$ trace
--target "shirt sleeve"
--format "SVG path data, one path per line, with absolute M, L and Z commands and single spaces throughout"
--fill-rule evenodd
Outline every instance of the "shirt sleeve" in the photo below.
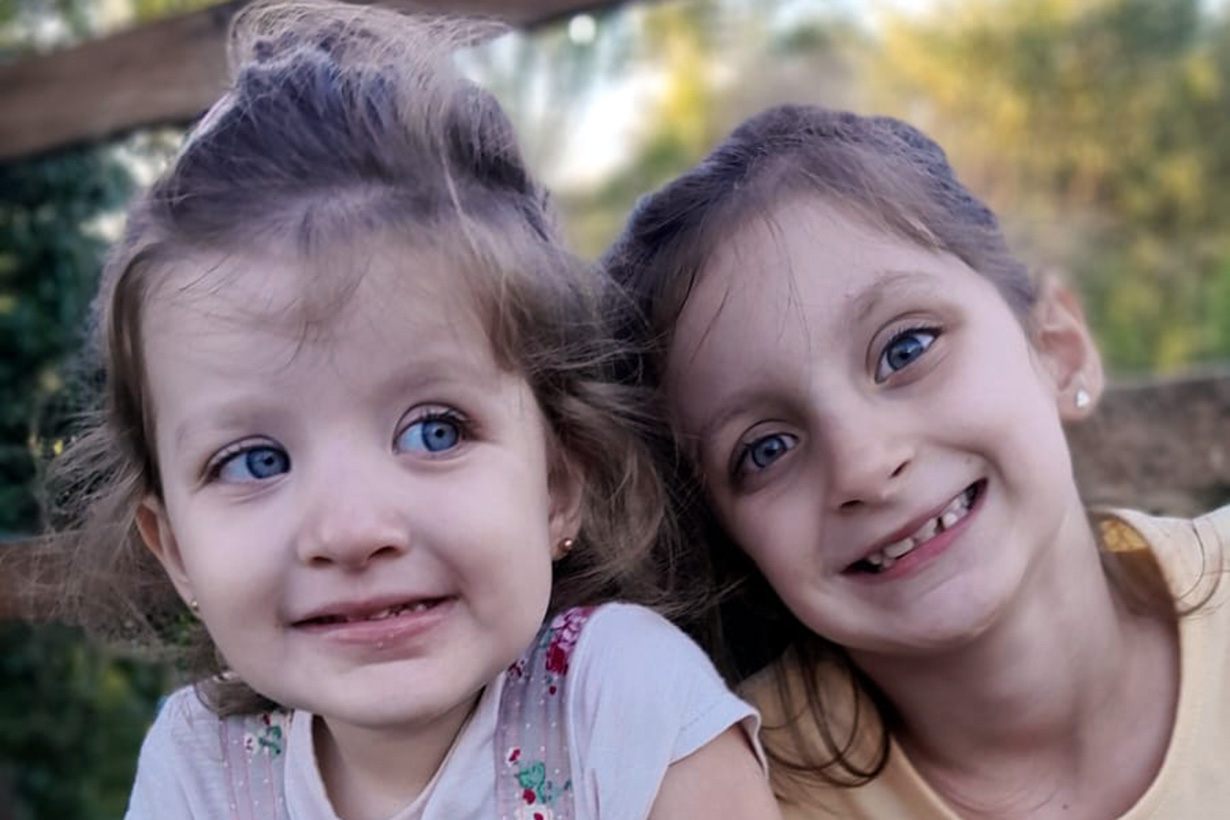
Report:
M 224 768 L 219 740 L 219 720 L 199 700 L 190 686 L 172 693 L 163 704 L 142 745 L 135 779 L 125 820 L 186 820 L 190 818 L 219 818 L 228 816 L 225 794 Z
M 759 717 L 753 708 L 731 693 L 707 656 L 688 636 L 657 614 L 642 607 L 612 603 L 594 612 L 581 634 L 568 675 L 568 712 L 574 796 L 582 815 L 607 820 L 642 820 L 648 815 L 668 766 L 700 749 L 735 724 L 741 726 L 763 767 L 765 761 L 758 741 Z

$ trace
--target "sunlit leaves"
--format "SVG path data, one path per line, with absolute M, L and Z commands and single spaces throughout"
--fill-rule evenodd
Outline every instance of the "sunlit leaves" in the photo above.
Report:
M 1228 258 L 1213 240 L 1230 232 L 1230 94 L 1230 66 L 1223 51 L 1230 22 L 1193 0 L 967 0 L 939 5 L 931 13 L 888 20 L 881 51 L 873 59 L 880 101 L 886 107 L 912 111 L 949 149 L 956 163 L 1009 219 L 1045 214 L 1051 230 L 1074 230 L 1074 237 L 1040 241 L 1024 252 L 1041 252 L 1044 262 L 1069 267 L 1090 295 L 1090 311 L 1111 363 L 1119 368 L 1168 370 L 1230 356 L 1230 348 L 1213 328 L 1230 324 L 1230 314 L 1214 312 L 1204 297 L 1220 280 Z M 1048 247 L 1075 248 L 1079 252 L 1047 257 Z

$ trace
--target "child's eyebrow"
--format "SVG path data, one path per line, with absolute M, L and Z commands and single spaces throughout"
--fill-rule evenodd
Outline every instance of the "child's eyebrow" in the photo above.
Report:
M 437 391 L 461 391 L 473 401 L 487 394 L 484 385 L 490 385 L 494 372 L 466 356 L 438 354 L 425 363 L 409 363 L 393 370 L 379 381 L 370 397 L 372 401 L 384 403 L 406 394 L 431 394 Z M 228 398 L 203 403 L 191 414 L 179 420 L 173 431 L 173 447 L 180 451 L 199 431 L 206 430 L 211 437 L 222 431 L 242 432 L 264 426 L 273 426 L 275 421 L 290 412 L 284 403 L 261 392 L 249 393 L 242 391 Z
M 443 355 L 433 358 L 428 364 L 420 365 L 408 364 L 383 379 L 374 394 L 379 401 L 389 401 L 406 394 L 420 394 L 443 390 L 464 390 L 467 396 L 474 394 L 481 396 L 486 394 L 484 388 L 500 375 L 498 370 L 494 370 L 463 356 L 452 356 Z
M 255 406 L 241 402 L 204 408 L 201 412 L 195 413 L 180 420 L 175 428 L 172 440 L 174 450 L 182 451 L 187 443 L 191 443 L 194 436 L 200 434 L 202 430 L 208 430 L 211 436 L 223 431 L 233 431 L 237 434 L 241 431 L 253 429 L 260 420 L 267 420 L 273 409 L 260 406 Z
M 720 402 L 709 403 L 710 407 L 719 410 L 703 421 L 698 430 L 695 437 L 698 442 L 703 443 L 711 440 L 715 432 L 726 426 L 729 421 L 744 413 L 753 403 L 758 395 L 758 391 L 751 388 L 744 388 L 728 396 L 721 397 Z
M 908 285 L 922 284 L 934 290 L 934 283 L 928 275 L 920 271 L 908 270 L 886 270 L 877 273 L 871 282 L 854 296 L 851 313 L 854 323 L 863 321 L 874 312 L 892 288 Z

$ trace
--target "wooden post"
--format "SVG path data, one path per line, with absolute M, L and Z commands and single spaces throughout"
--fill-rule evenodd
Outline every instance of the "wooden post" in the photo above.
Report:
M 26 606 L 26 587 L 34 578 L 33 563 L 30 558 L 36 545 L 28 540 L 4 539 L 0 537 L 0 621 L 17 620 L 39 616 Z
M 247 0 L 229 0 L 199 11 L 149 24 L 107 38 L 0 67 L 0 163 L 73 144 L 112 137 L 140 127 L 188 122 L 220 96 L 226 84 L 225 39 L 228 23 Z M 495 17 L 519 26 L 533 26 L 582 10 L 615 5 L 597 0 L 403 0 L 381 4 L 409 10 Z
M 1161 514 L 1191 516 L 1230 502 L 1230 370 L 1168 379 L 1152 379 L 1135 384 L 1119 385 L 1108 392 L 1092 417 L 1069 431 L 1075 469 L 1086 503 L 1098 506 L 1127 506 Z

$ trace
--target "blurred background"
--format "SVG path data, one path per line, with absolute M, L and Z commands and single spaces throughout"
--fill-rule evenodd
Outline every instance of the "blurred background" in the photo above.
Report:
M 569 238 L 583 255 L 596 257 L 616 234 L 635 198 L 688 167 L 741 119 L 777 101 L 809 102 L 908 119 L 944 144 L 963 179 L 1001 215 L 1019 255 L 1033 268 L 1056 270 L 1078 286 L 1117 387 L 1092 425 L 1074 434 L 1080 478 L 1090 498 L 1186 513 L 1230 502 L 1230 24 L 1227 0 L 680 0 L 615 4 L 512 0 L 484 5 L 528 27 L 464 56 L 464 69 L 497 93 L 515 118 L 532 165 L 554 190 Z M 120 228 L 125 201 L 163 166 L 201 103 L 188 103 L 95 130 L 40 131 L 43 120 L 72 117 L 114 67 L 104 57 L 127 50 L 125 35 L 138 31 L 156 55 L 132 76 L 128 106 L 195 71 L 183 52 L 158 46 L 156 35 L 190 21 L 220 29 L 239 3 L 195 0 L 0 0 L 0 115 L 0 212 L 0 540 L 15 540 L 39 529 L 36 452 L 56 448 L 45 410 L 62 398 L 62 363 L 79 344 L 102 253 Z M 138 746 L 170 673 L 88 644 L 69 628 L 0 622 L 0 820 L 120 818 Z M 220 38 L 199 72 L 206 100 L 217 92 Z

